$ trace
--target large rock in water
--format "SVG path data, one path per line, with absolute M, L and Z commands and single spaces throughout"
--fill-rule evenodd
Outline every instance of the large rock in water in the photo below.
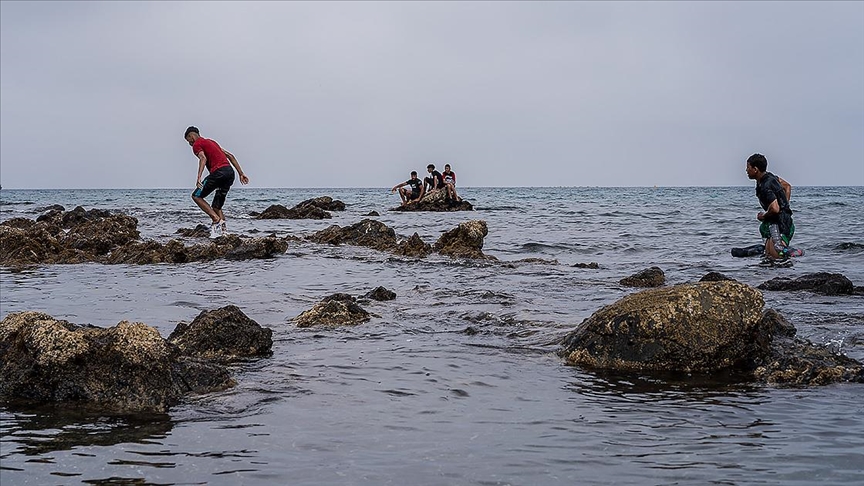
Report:
M 467 222 L 461 223 L 455 228 L 442 234 L 433 246 L 433 249 L 444 255 L 454 257 L 478 259 L 487 259 L 498 260 L 494 257 L 485 255 L 482 251 L 485 236 L 489 233 L 486 222 L 482 220 L 473 220 Z
M 75 325 L 38 312 L 11 313 L 0 322 L 0 399 L 39 402 L 80 402 L 118 411 L 165 411 L 188 392 L 208 392 L 234 386 L 226 367 L 181 355 L 177 347 L 163 339 L 155 329 L 142 323 L 121 322 L 109 329 Z
M 587 367 L 634 371 L 710 372 L 728 369 L 752 373 L 754 379 L 770 383 L 803 384 L 822 384 L 840 381 L 864 382 L 864 365 L 850 358 L 829 352 L 824 348 L 794 337 L 795 328 L 773 310 L 762 312 L 763 300 L 760 292 L 744 284 L 730 281 L 694 283 L 641 291 L 630 295 L 596 312 L 565 337 L 560 353 L 568 364 Z
M 190 323 L 180 322 L 169 336 L 167 340 L 177 346 L 183 354 L 196 357 L 224 362 L 249 357 L 267 356 L 271 354 L 272 344 L 272 330 L 262 327 L 243 313 L 237 306 L 231 305 L 211 311 L 203 311 Z
M 598 368 L 634 370 L 681 371 L 711 371 L 734 367 L 738 364 L 753 360 L 758 353 L 754 346 L 767 340 L 759 337 L 763 300 L 760 292 L 746 285 L 729 282 L 710 282 L 706 283 L 686 284 L 637 292 L 597 311 L 565 338 L 563 354 L 569 364 Z
M 470 211 L 474 209 L 471 203 L 463 199 L 457 202 L 449 199 L 446 190 L 430 191 L 420 201 L 414 201 L 409 204 L 396 207 L 391 209 L 391 211 L 433 211 L 438 212 L 461 211 Z

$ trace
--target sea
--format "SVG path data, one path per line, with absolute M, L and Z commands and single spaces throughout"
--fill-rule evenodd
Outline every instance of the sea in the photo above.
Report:
M 864 187 L 794 187 L 791 201 L 797 230 L 792 245 L 806 251 L 791 267 L 763 266 L 759 257 L 733 258 L 729 249 L 760 243 L 754 187 L 609 187 L 458 188 L 475 211 L 428 213 L 390 211 L 401 201 L 386 188 L 274 189 L 234 187 L 224 208 L 230 233 L 304 237 L 333 225 L 349 226 L 373 215 L 405 239 L 416 233 L 428 244 L 466 220 L 484 220 L 489 227 L 483 250 L 498 261 L 459 260 L 435 254 L 423 259 L 400 257 L 366 248 L 293 241 L 286 253 L 264 260 L 148 265 L 44 265 L 23 269 L 0 269 L 0 318 L 18 311 L 40 311 L 74 323 L 109 327 L 123 320 L 147 323 L 166 337 L 180 321 L 190 322 L 201 312 L 233 304 L 258 323 L 273 330 L 273 356 L 232 365 L 237 387 L 221 392 L 190 396 L 164 414 L 115 415 L 50 403 L 21 409 L 0 403 L 0 482 L 4 486 L 69 484 L 126 485 L 845 485 L 864 484 L 864 385 L 847 383 L 809 387 L 771 386 L 728 376 L 658 375 L 594 371 L 565 365 L 557 353 L 561 338 L 602 307 L 639 290 L 621 286 L 618 280 L 654 265 L 664 270 L 668 285 L 697 281 L 712 270 L 754 286 L 771 279 L 820 272 L 838 272 L 864 287 Z M 188 190 L 1 190 L 0 221 L 16 217 L 36 218 L 50 205 L 112 210 L 137 217 L 142 238 L 165 242 L 209 220 L 191 201 Z M 864 362 L 864 296 L 826 296 L 808 292 L 765 292 L 766 306 L 779 310 L 809 341 Z M 361 304 L 374 318 L 355 327 L 298 329 L 291 320 L 331 293 L 364 294 L 380 285 L 396 293 L 396 300 Z M 277 203 L 287 207 L 320 195 L 342 200 L 347 208 L 324 220 L 256 220 L 249 215 Z

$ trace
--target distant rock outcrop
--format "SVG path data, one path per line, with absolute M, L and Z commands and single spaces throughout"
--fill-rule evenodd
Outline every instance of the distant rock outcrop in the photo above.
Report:
M 396 293 L 383 287 L 382 285 L 363 295 L 362 298 L 374 300 L 379 301 L 385 301 L 394 300 L 396 297 Z
M 652 371 L 708 372 L 731 370 L 753 373 L 754 379 L 775 383 L 820 384 L 836 381 L 864 382 L 864 367 L 858 362 L 844 356 L 834 355 L 806 341 L 793 339 L 795 329 L 773 310 L 762 311 L 764 303 L 760 292 L 744 284 L 728 281 L 685 284 L 637 292 L 597 311 L 566 336 L 560 353 L 568 364 L 594 368 L 644 372 Z
M 306 200 L 289 209 L 281 205 L 272 205 L 260 213 L 251 212 L 251 215 L 257 219 L 329 219 L 333 216 L 327 211 L 341 211 L 345 210 L 345 205 L 342 201 L 334 200 L 328 196 L 320 197 Z
M 460 211 L 470 211 L 474 209 L 471 203 L 463 199 L 459 201 L 455 201 L 448 198 L 448 193 L 444 190 L 438 190 L 427 193 L 423 198 L 418 201 L 413 201 L 408 204 L 399 206 L 391 209 L 391 211 L 432 211 L 437 212 Z

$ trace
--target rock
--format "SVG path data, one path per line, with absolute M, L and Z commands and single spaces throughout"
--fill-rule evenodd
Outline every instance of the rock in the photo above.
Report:
M 700 282 L 724 281 L 738 281 L 721 273 L 717 272 L 709 272 L 700 279 Z
M 424 258 L 432 252 L 432 247 L 427 243 L 423 242 L 416 231 L 410 238 L 399 243 L 398 247 L 392 251 L 395 253 L 404 256 Z
M 763 312 L 761 325 L 767 329 L 772 336 L 778 336 L 793 337 L 797 332 L 796 328 L 783 317 L 780 313 L 773 309 L 768 309 Z
M 796 330 L 779 313 L 770 309 L 762 313 L 762 293 L 744 284 L 728 281 L 685 284 L 637 292 L 597 311 L 564 338 L 560 354 L 568 364 L 587 367 L 634 371 L 712 372 L 727 370 L 750 373 L 753 379 L 767 383 L 822 384 L 840 381 L 864 382 L 864 366 L 853 359 L 832 353 L 803 340 L 793 338 Z
M 558 265 L 559 263 L 557 259 L 549 260 L 533 257 L 522 259 L 515 261 L 510 263 L 538 264 L 549 265 Z
M 849 382 L 864 383 L 864 366 L 859 362 L 848 357 L 834 353 L 824 346 L 816 346 L 806 341 L 793 339 L 786 337 L 780 337 L 771 348 L 770 355 L 763 359 L 763 364 L 757 367 L 754 372 L 754 376 L 758 381 L 775 385 L 824 385 L 839 382 Z
M 665 284 L 665 273 L 658 267 L 654 266 L 641 271 L 633 275 L 624 278 L 619 281 L 621 285 L 629 287 L 658 287 Z
M 707 282 L 680 285 L 637 292 L 597 311 L 564 339 L 563 355 L 568 363 L 587 367 L 626 370 L 685 371 L 712 371 L 735 367 L 753 360 L 758 354 L 753 344 L 769 340 L 756 338 L 760 332 L 763 302 L 761 294 L 747 285 L 731 282 Z
M 293 319 L 298 328 L 310 327 L 314 325 L 326 325 L 330 326 L 347 325 L 356 325 L 370 320 L 370 314 L 358 305 L 355 298 L 347 294 L 341 293 L 337 293 L 325 298 L 311 309 L 303 312 Z
M 377 217 L 381 215 L 376 211 L 373 210 L 365 214 L 364 215 L 364 216 L 371 217 Z
M 379 221 L 368 219 L 364 219 L 358 223 L 344 228 L 337 225 L 333 225 L 327 228 L 307 237 L 308 240 L 318 243 L 326 243 L 335 245 L 348 244 L 367 247 L 383 251 L 393 251 L 397 246 L 395 231 Z
M 449 199 L 446 190 L 437 190 L 426 194 L 421 200 L 412 202 L 409 204 L 396 207 L 391 209 L 391 211 L 435 211 L 439 212 L 444 211 L 469 211 L 473 210 L 473 206 L 467 201 L 463 199 L 458 202 Z
M 454 229 L 444 233 L 436 242 L 433 246 L 433 249 L 441 254 L 453 257 L 479 259 L 485 259 L 498 260 L 494 257 L 485 255 L 482 250 L 484 238 L 488 233 L 486 222 L 482 220 L 473 220 L 467 222 L 461 223 Z
M 47 206 L 38 208 L 36 208 L 37 213 L 38 212 L 42 212 L 53 211 L 63 212 L 65 211 L 65 207 L 59 204 L 55 204 Z
M 570 266 L 577 268 L 595 269 L 599 269 L 600 267 L 598 263 L 594 262 L 589 262 L 591 263 L 577 263 Z
M 169 336 L 168 341 L 177 346 L 184 355 L 222 362 L 230 361 L 242 358 L 268 356 L 272 353 L 272 330 L 262 327 L 256 322 L 248 317 L 236 306 L 230 305 L 211 311 L 203 311 L 190 323 L 179 323 Z
M 346 207 L 342 201 L 333 199 L 329 196 L 323 196 L 306 200 L 294 206 L 297 208 L 305 206 L 313 206 L 328 211 L 344 211 Z
M 198 224 L 195 228 L 191 229 L 185 228 L 179 228 L 175 233 L 185 237 L 204 238 L 209 238 L 210 234 L 210 228 L 206 225 L 202 224 Z
M 394 300 L 396 297 L 396 293 L 381 286 L 363 295 L 363 298 L 379 301 L 385 301 Z
M 107 410 L 130 411 L 165 411 L 188 392 L 210 392 L 234 385 L 225 367 L 183 356 L 177 347 L 164 340 L 155 329 L 144 324 L 123 321 L 108 329 L 91 326 L 78 326 L 38 312 L 11 313 L 0 322 L 0 399 L 36 402 L 78 402 L 95 404 Z
M 758 286 L 759 289 L 773 291 L 787 291 L 808 290 L 827 295 L 851 295 L 854 291 L 854 285 L 848 278 L 841 274 L 820 272 L 803 275 L 793 280 L 787 277 L 777 277 L 771 280 L 765 282 Z
M 94 218 L 81 218 L 60 241 L 64 247 L 82 251 L 97 256 L 105 255 L 115 248 L 136 240 L 140 239 L 140 234 L 137 229 L 138 222 L 136 218 L 120 214 Z
M 240 245 L 228 250 L 224 257 L 229 260 L 268 259 L 285 253 L 288 248 L 288 244 L 286 240 L 270 236 L 269 237 L 242 239 Z
M 281 205 L 272 205 L 260 213 L 250 213 L 257 219 L 329 219 L 333 216 L 327 211 L 341 211 L 345 209 L 345 205 L 342 201 L 334 200 L 328 196 L 320 197 L 306 200 L 289 209 Z

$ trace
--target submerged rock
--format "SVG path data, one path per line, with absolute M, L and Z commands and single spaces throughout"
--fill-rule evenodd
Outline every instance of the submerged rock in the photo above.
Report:
M 654 266 L 641 271 L 633 275 L 624 278 L 619 281 L 621 285 L 629 287 L 658 287 L 665 284 L 665 273 L 658 267 Z
M 184 356 L 177 347 L 163 339 L 155 329 L 142 323 L 123 321 L 108 329 L 91 326 L 80 326 L 37 312 L 11 313 L 0 322 L 0 399 L 39 402 L 79 402 L 97 404 L 106 409 L 128 411 L 164 411 L 188 392 L 202 393 L 231 387 L 234 383 L 225 367 Z
M 595 269 L 599 269 L 600 267 L 598 263 L 596 262 L 591 262 L 587 263 L 576 263 L 570 266 L 576 268 Z
M 717 272 L 709 272 L 700 279 L 701 282 L 722 281 L 738 281 L 721 273 Z
M 773 291 L 787 291 L 808 290 L 827 295 L 848 295 L 854 293 L 854 285 L 848 278 L 841 274 L 821 272 L 817 273 L 806 274 L 794 279 L 786 277 L 777 277 L 763 283 L 758 286 L 759 289 Z
M 427 193 L 420 201 L 414 201 L 409 204 L 396 207 L 391 209 L 391 211 L 431 211 L 438 212 L 461 211 L 470 211 L 474 209 L 470 202 L 464 200 L 458 201 L 454 201 L 449 198 L 446 190 L 440 190 Z
M 293 319 L 298 328 L 310 327 L 314 325 L 325 325 L 329 326 L 348 325 L 356 325 L 370 320 L 370 314 L 356 303 L 356 299 L 352 295 L 341 293 L 337 293 L 330 296 L 326 297 L 312 308 L 302 313 Z
M 180 322 L 169 336 L 168 341 L 177 346 L 184 355 L 219 361 L 229 361 L 241 358 L 267 356 L 271 354 L 272 346 L 272 330 L 262 327 L 256 322 L 245 315 L 237 306 L 231 305 L 210 311 L 203 311 L 190 323 Z
M 730 281 L 685 284 L 637 292 L 597 311 L 564 338 L 560 354 L 568 364 L 594 368 L 644 372 L 651 371 L 708 372 L 731 370 L 752 373 L 754 379 L 771 383 L 822 384 L 837 381 L 864 382 L 864 366 L 848 357 L 830 353 L 803 340 L 793 338 L 795 330 L 782 316 L 772 310 L 762 312 L 763 300 L 760 292 L 744 284 Z
M 461 223 L 454 229 L 446 232 L 440 237 L 433 246 L 433 249 L 443 255 L 462 258 L 483 259 L 498 260 L 494 257 L 485 255 L 482 251 L 485 236 L 489 233 L 486 222 L 482 220 L 473 220 L 467 222 Z
M 394 300 L 396 297 L 396 293 L 383 287 L 384 286 L 380 286 L 363 295 L 362 297 L 368 299 L 379 301 L 385 301 Z

